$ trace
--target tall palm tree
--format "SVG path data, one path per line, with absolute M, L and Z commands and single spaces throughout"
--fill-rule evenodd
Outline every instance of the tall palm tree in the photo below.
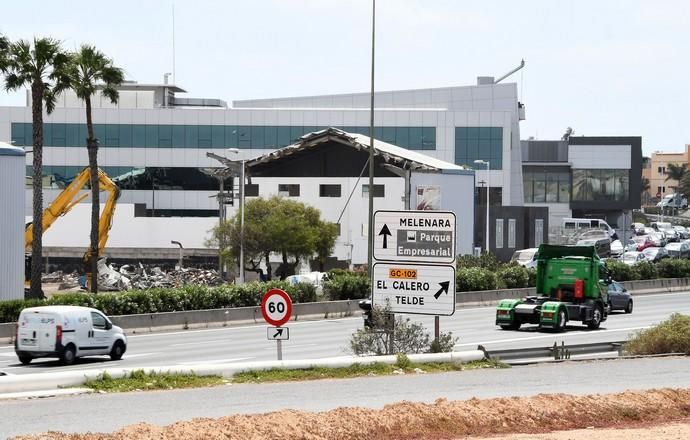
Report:
M 3 69 L 5 76 L 5 90 L 12 91 L 25 87 L 30 88 L 32 105 L 33 181 L 33 232 L 31 274 L 30 298 L 43 298 L 41 287 L 42 259 L 43 207 L 42 178 L 43 119 L 44 104 L 48 115 L 55 109 L 56 96 L 69 87 L 68 67 L 70 56 L 62 50 L 60 42 L 51 38 L 34 38 L 33 42 L 23 40 L 9 43 Z
M 8 59 L 9 40 L 4 36 L 0 33 L 0 72 L 4 72 L 6 67 L 7 57 Z
M 667 176 L 665 181 L 674 180 L 679 183 L 672 187 L 674 191 L 674 200 L 676 200 L 676 202 L 672 208 L 674 211 L 679 203 L 677 200 L 677 195 L 675 195 L 677 192 L 679 184 L 685 174 L 687 170 L 687 164 L 677 164 L 669 163 L 666 169 L 665 173 Z
M 82 45 L 78 51 L 72 55 L 72 65 L 70 71 L 71 87 L 77 96 L 85 102 L 87 129 L 87 147 L 90 172 L 92 203 L 89 261 L 84 262 L 88 265 L 87 269 L 91 274 L 91 291 L 95 293 L 98 291 L 98 274 L 97 267 L 98 253 L 100 204 L 99 195 L 98 160 L 98 147 L 99 141 L 94 135 L 91 98 L 98 90 L 114 104 L 118 102 L 119 96 L 117 88 L 124 80 L 124 74 L 123 70 L 113 65 L 113 61 L 93 46 Z

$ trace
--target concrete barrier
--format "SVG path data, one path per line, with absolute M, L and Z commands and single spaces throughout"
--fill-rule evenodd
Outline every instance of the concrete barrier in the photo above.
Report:
M 156 313 L 147 314 L 112 316 L 112 321 L 126 330 L 128 334 L 175 329 L 201 328 L 260 323 L 264 321 L 259 306 L 236 308 Z M 345 301 L 335 301 L 294 304 L 292 320 L 337 318 L 359 314 L 358 300 L 347 300 Z M 536 294 L 535 288 L 523 288 L 519 289 L 461 292 L 456 292 L 456 304 L 457 308 L 495 305 L 501 299 L 522 297 Z M 674 279 L 664 279 L 629 281 L 622 283 L 632 294 L 639 295 L 690 290 L 690 278 L 678 278 Z M 2 323 L 0 327 L 0 341 L 12 341 L 15 331 L 15 323 Z
M 230 377 L 237 373 L 250 370 L 289 369 L 305 369 L 315 367 L 322 367 L 339 368 L 359 364 L 383 363 L 391 365 L 397 363 L 397 355 L 387 356 L 345 356 L 329 358 L 298 360 L 239 362 L 223 364 L 208 364 L 200 363 L 195 365 L 134 368 L 110 368 L 22 375 L 0 376 L 0 393 L 8 393 L 27 392 L 82 385 L 88 380 L 97 378 L 105 372 L 114 378 L 119 378 L 129 374 L 134 370 L 142 369 L 147 372 L 175 372 L 185 374 L 196 374 L 201 376 L 214 375 L 221 375 L 225 377 Z M 407 355 L 410 360 L 417 363 L 434 362 L 467 362 L 481 360 L 485 358 L 484 352 L 479 350 L 470 350 L 458 352 Z

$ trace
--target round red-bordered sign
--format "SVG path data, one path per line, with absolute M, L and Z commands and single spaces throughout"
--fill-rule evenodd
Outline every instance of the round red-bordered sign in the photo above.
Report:
M 261 310 L 264 320 L 268 323 L 276 327 L 279 327 L 289 321 L 292 313 L 292 303 L 291 299 L 287 293 L 280 289 L 270 289 L 263 297 L 261 303 Z

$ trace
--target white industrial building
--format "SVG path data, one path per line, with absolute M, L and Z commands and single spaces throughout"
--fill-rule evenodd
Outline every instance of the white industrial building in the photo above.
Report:
M 251 160 L 300 141 L 300 136 L 334 126 L 350 133 L 368 134 L 370 97 L 368 93 L 235 101 L 230 109 L 222 100 L 181 98 L 185 91 L 176 85 L 127 83 L 122 86 L 117 106 L 96 95 L 92 110 L 99 146 L 99 164 L 122 188 L 107 253 L 119 256 L 142 256 L 149 252 L 177 257 L 177 250 L 169 240 L 182 241 L 188 255 L 215 255 L 215 251 L 205 247 L 209 229 L 218 221 L 218 180 L 208 175 L 208 168 L 218 168 L 220 163 L 206 156 L 208 151 L 235 160 Z M 375 138 L 383 143 L 391 144 L 459 168 L 477 167 L 474 183 L 481 191 L 465 188 L 444 192 L 443 199 L 449 201 L 462 191 L 468 202 L 458 214 L 458 222 L 474 225 L 474 199 L 484 200 L 487 182 L 491 188 L 492 205 L 523 206 L 523 191 L 519 123 L 524 117 L 524 107 L 518 102 L 516 83 L 495 83 L 492 78 L 479 77 L 478 85 L 375 93 Z M 87 163 L 85 115 L 83 105 L 72 93 L 61 96 L 53 114 L 44 117 L 44 185 L 46 204 L 53 199 Z M 319 208 L 325 220 L 336 221 L 354 189 L 335 252 L 336 257 L 358 265 L 366 262 L 365 236 L 366 206 L 365 180 L 334 174 L 300 190 L 298 199 Z M 88 233 L 75 234 L 88 226 L 88 203 L 59 220 L 44 236 L 45 253 L 50 257 L 79 256 L 88 243 Z M 0 107 L 0 140 L 9 140 L 16 146 L 31 148 L 31 109 L 29 101 L 25 107 Z M 281 192 L 290 197 L 289 184 L 305 182 L 299 177 L 257 177 L 247 186 L 246 197 L 273 195 Z M 385 195 L 375 199 L 375 209 L 403 209 L 404 179 L 377 176 L 375 184 L 385 184 Z M 463 254 L 471 251 L 477 237 L 467 237 L 458 248 Z M 338 193 L 320 193 L 320 185 L 340 185 Z M 477 160 L 489 161 L 491 170 L 473 163 Z M 229 153 L 227 148 L 239 148 L 240 154 Z M 227 206 L 228 216 L 233 216 L 235 207 Z M 26 199 L 31 201 L 31 190 L 27 185 Z M 32 156 L 28 155 L 26 164 L 29 168 Z

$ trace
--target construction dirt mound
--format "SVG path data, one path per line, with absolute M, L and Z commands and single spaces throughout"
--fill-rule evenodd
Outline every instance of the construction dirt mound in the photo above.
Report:
M 100 440 L 113 439 L 243 439 L 303 439 L 307 440 L 392 439 L 453 439 L 471 436 L 497 436 L 515 433 L 532 434 L 585 428 L 624 427 L 654 425 L 676 421 L 685 421 L 681 428 L 688 432 L 687 419 L 690 415 L 690 389 L 661 389 L 646 391 L 631 391 L 617 394 L 576 396 L 558 394 L 519 398 L 472 399 L 464 401 L 449 401 L 442 398 L 431 404 L 403 402 L 386 406 L 382 409 L 344 408 L 318 413 L 313 413 L 289 410 L 257 415 L 236 415 L 214 419 L 206 418 L 180 422 L 163 427 L 143 423 L 126 427 L 111 434 L 65 434 L 53 432 L 32 437 L 21 438 Z

